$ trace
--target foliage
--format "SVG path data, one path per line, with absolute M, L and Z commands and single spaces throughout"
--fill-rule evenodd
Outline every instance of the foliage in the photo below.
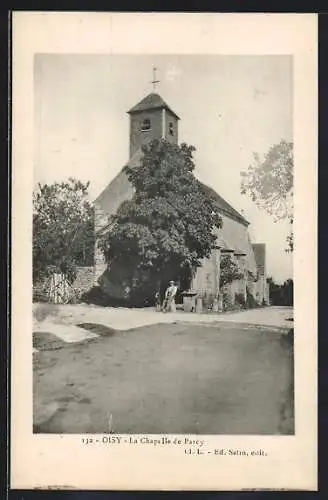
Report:
M 125 167 L 125 172 L 135 191 L 133 199 L 122 203 L 112 220 L 108 231 L 101 240 L 101 247 L 110 266 L 124 269 L 132 286 L 137 287 L 135 283 L 143 281 L 141 288 L 145 287 L 147 282 L 151 288 L 154 284 L 167 283 L 168 279 L 180 280 L 182 274 L 186 282 L 190 281 L 190 276 L 201 264 L 201 259 L 209 256 L 216 243 L 214 228 L 220 228 L 222 223 L 215 201 L 204 190 L 193 174 L 195 166 L 193 160 L 194 147 L 184 144 L 180 146 L 164 141 L 153 140 L 149 145 L 143 147 L 143 155 L 140 166 L 136 168 Z
M 223 310 L 229 310 L 233 309 L 233 301 L 231 296 L 228 290 L 228 285 L 232 283 L 235 279 L 236 280 L 243 278 L 243 275 L 240 270 L 238 265 L 233 261 L 230 255 L 225 255 L 221 257 L 220 264 L 220 293 L 222 293 L 223 299 Z
M 229 311 L 233 310 L 234 307 L 232 297 L 228 292 L 227 294 L 225 290 L 223 293 L 223 311 Z
M 247 171 L 241 173 L 242 178 L 241 185 L 241 193 L 249 195 L 252 201 L 256 203 L 260 208 L 266 210 L 268 214 L 273 216 L 275 222 L 283 219 L 287 219 L 292 227 L 293 221 L 293 143 L 283 140 L 270 148 L 262 161 L 258 154 L 254 154 L 254 160 L 253 164 L 249 166 Z M 293 235 L 292 228 L 287 238 L 288 247 L 288 251 L 293 251 Z
M 252 281 L 254 282 L 258 281 L 258 276 L 256 272 L 256 274 L 248 270 L 247 271 L 247 279 L 248 281 Z
M 229 284 L 235 280 L 242 279 L 243 275 L 240 270 L 238 266 L 232 259 L 230 255 L 226 255 L 221 257 L 220 266 L 220 291 Z
M 246 301 L 245 297 L 243 293 L 235 293 L 235 303 L 242 307 L 242 308 L 246 308 Z
M 270 301 L 271 305 L 284 306 L 293 306 L 293 280 L 291 279 L 286 280 L 283 284 L 279 284 L 275 283 L 271 277 L 267 279 L 269 286 L 269 293 Z
M 59 272 L 64 273 L 70 282 L 75 278 L 75 266 L 92 265 L 94 252 L 94 212 L 93 207 L 87 196 L 89 183 L 84 184 L 70 177 L 68 182 L 38 185 L 38 189 L 33 194 L 33 268 L 34 280 L 40 279 L 51 272 Z

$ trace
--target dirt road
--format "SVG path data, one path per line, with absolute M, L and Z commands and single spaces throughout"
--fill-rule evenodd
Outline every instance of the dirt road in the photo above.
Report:
M 81 344 L 64 344 L 44 335 L 34 345 L 40 350 L 34 356 L 34 432 L 51 433 L 148 433 L 217 434 L 292 434 L 294 430 L 293 405 L 293 348 L 285 333 L 280 333 L 273 329 L 229 323 L 219 325 L 175 324 L 152 325 L 124 332 L 88 325 L 83 326 L 98 333 L 100 337 Z

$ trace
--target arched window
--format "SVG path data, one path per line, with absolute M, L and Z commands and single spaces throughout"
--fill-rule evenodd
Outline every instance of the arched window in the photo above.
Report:
M 141 130 L 143 131 L 147 131 L 151 129 L 151 124 L 150 119 L 146 119 L 148 118 L 144 119 L 141 125 Z

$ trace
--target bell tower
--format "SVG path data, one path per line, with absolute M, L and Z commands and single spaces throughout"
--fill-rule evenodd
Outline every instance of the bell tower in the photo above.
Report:
M 155 139 L 164 139 L 178 145 L 178 122 L 180 118 L 172 110 L 155 90 L 159 80 L 156 80 L 156 68 L 153 68 L 153 91 L 127 112 L 130 116 L 130 158 L 144 145 Z

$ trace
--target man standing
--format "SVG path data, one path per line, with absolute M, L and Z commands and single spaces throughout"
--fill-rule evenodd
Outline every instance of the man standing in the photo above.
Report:
M 176 296 L 177 291 L 177 287 L 174 282 L 175 281 L 170 281 L 169 284 L 168 288 L 166 289 L 164 303 L 163 308 L 164 312 L 176 312 L 175 296 Z

